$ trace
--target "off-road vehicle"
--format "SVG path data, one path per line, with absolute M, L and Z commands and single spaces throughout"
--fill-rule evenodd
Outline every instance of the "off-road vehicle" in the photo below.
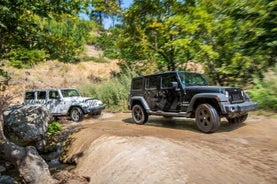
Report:
M 99 116 L 104 108 L 103 103 L 99 100 L 95 98 L 81 97 L 79 93 L 76 89 L 60 88 L 62 89 L 37 89 L 29 90 L 25 91 L 24 98 L 24 104 L 44 104 L 49 109 L 51 113 L 54 117 L 61 116 L 70 116 L 71 120 L 77 122 L 81 121 L 85 114 L 95 115 Z
M 249 96 L 241 89 L 229 87 L 208 86 L 208 83 L 202 75 L 198 73 L 179 71 L 171 71 L 173 72 L 168 72 L 143 76 L 133 78 L 131 83 L 130 98 L 128 107 L 132 112 L 133 121 L 138 124 L 143 124 L 147 122 L 149 115 L 157 115 L 167 117 L 180 117 L 195 118 L 197 126 L 200 130 L 207 133 L 216 131 L 220 125 L 220 118 L 225 116 L 230 123 L 240 123 L 246 120 L 248 115 L 248 112 L 257 108 L 257 103 L 250 100 Z

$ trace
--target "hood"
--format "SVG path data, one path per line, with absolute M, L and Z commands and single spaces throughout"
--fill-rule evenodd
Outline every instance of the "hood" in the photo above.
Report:
M 199 93 L 220 93 L 225 94 L 226 91 L 230 92 L 228 93 L 237 92 L 241 92 L 242 90 L 238 88 L 227 87 L 221 86 L 188 86 L 184 89 L 186 89 L 186 92 Z
M 240 103 L 244 101 L 247 97 L 245 93 L 244 93 L 242 89 L 229 87 L 213 86 L 189 86 L 185 88 L 185 90 L 186 94 L 191 98 L 195 95 L 201 93 L 219 93 L 223 94 L 228 98 L 231 103 Z
M 86 102 L 88 100 L 95 100 L 95 98 L 83 97 L 80 96 L 76 97 L 66 97 L 62 98 L 66 101 L 77 102 Z

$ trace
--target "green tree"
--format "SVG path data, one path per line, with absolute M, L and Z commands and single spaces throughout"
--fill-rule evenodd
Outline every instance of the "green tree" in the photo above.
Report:
M 121 13 L 121 7 L 122 1 L 120 0 L 108 0 L 110 1 L 104 0 L 88 0 L 88 2 L 87 6 L 90 7 L 87 9 L 91 9 L 89 15 L 90 15 L 90 19 L 94 21 L 99 25 L 104 26 L 104 19 L 107 18 L 111 18 L 113 22 L 113 26 L 114 26 L 116 19 L 120 17 Z
M 149 57 L 157 62 L 159 68 L 162 69 L 165 65 L 168 70 L 176 70 L 176 56 L 180 51 L 178 47 L 176 47 L 176 40 L 181 37 L 174 29 L 174 24 L 170 21 L 171 17 L 175 15 L 179 8 L 182 8 L 185 12 L 188 6 L 189 5 L 173 0 L 151 0 L 149 1 L 134 1 L 134 4 L 127 11 L 124 15 L 124 23 L 127 33 L 131 36 L 133 41 L 141 44 L 141 48 L 145 54 L 146 57 Z M 156 57 L 151 57 L 154 55 Z
M 160 70 L 174 70 L 179 68 L 183 68 L 183 64 L 190 60 L 201 63 L 206 69 L 206 73 L 219 85 L 231 84 L 236 85 L 242 85 L 251 82 L 253 73 L 261 73 L 276 62 L 276 1 L 258 0 L 247 1 L 233 0 L 210 0 L 188 1 L 166 0 L 157 0 L 143 1 L 135 0 L 133 5 L 124 13 L 123 26 L 124 31 L 119 37 L 117 44 L 123 54 L 121 58 L 126 58 L 127 65 L 133 64 L 136 65 L 142 60 L 147 60 Z
M 77 17 L 66 15 L 62 15 L 60 20 L 58 21 L 54 19 L 48 19 L 41 22 L 41 26 L 44 31 L 41 38 L 44 38 L 39 42 L 41 43 L 40 48 L 46 50 L 49 55 L 49 59 L 58 59 L 62 61 L 69 62 L 75 62 L 79 60 L 79 55 L 84 49 L 84 45 L 87 43 L 93 42 L 93 38 L 90 32 L 96 29 L 96 25 L 92 22 L 89 22 L 85 20 L 81 20 Z
M 267 10 L 272 10 L 273 3 L 268 3 L 264 0 L 240 1 L 236 0 L 223 0 L 225 1 L 216 0 L 212 1 L 208 0 L 202 0 L 204 1 L 199 1 L 200 7 L 213 17 L 211 27 L 203 32 L 199 38 L 204 45 L 199 49 L 198 60 L 200 60 L 208 67 L 207 71 L 214 80 L 219 84 L 223 85 L 229 83 L 240 85 L 244 85 L 251 82 L 254 73 L 260 73 L 260 74 L 273 64 L 272 60 L 276 60 L 276 55 L 273 56 L 275 46 L 271 40 L 275 38 L 268 39 L 262 36 L 269 32 L 271 32 L 272 26 L 269 31 L 264 25 L 272 13 Z M 266 49 L 266 45 L 272 45 Z M 274 37 L 274 33 L 270 35 Z
M 45 40 L 47 32 L 45 32 L 45 27 L 40 23 L 46 20 L 54 20 L 60 21 L 64 13 L 65 14 L 75 16 L 77 17 L 79 11 L 84 5 L 82 0 L 60 1 L 56 1 L 18 0 L 14 1 L 4 0 L 0 0 L 0 51 L 1 53 L 0 58 L 6 58 L 10 59 L 12 57 L 15 62 L 23 60 L 32 60 L 32 58 L 29 58 L 30 54 L 28 52 L 29 50 L 39 56 L 43 59 L 47 56 L 47 49 L 41 48 L 41 43 Z M 68 50 L 72 48 L 64 48 Z M 52 35 L 48 34 L 49 38 Z M 61 38 L 57 38 L 56 41 Z

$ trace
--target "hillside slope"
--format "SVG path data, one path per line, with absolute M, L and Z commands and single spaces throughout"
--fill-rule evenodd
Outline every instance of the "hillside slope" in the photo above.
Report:
M 82 56 L 93 59 L 102 58 L 103 62 L 96 62 L 92 60 L 75 64 L 65 63 L 60 62 L 56 61 L 49 61 L 36 65 L 29 69 L 17 69 L 10 67 L 6 67 L 5 70 L 10 74 L 11 80 L 9 81 L 9 85 L 5 93 L 13 97 L 10 103 L 14 104 L 18 103 L 22 103 L 23 99 L 23 94 L 26 89 L 45 88 L 75 87 L 83 83 L 91 83 L 97 80 L 104 80 L 110 78 L 113 72 L 118 72 L 119 68 L 117 64 L 117 60 L 110 60 L 106 58 L 103 59 L 103 53 L 92 46 L 87 46 L 86 50 Z

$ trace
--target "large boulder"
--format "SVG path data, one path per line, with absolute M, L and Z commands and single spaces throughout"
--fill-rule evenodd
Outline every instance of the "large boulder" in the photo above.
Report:
M 48 124 L 52 119 L 52 115 L 46 107 L 42 105 L 17 105 L 6 108 L 3 112 L 4 124 L 4 134 L 10 141 L 15 143 L 20 146 L 26 147 L 27 146 L 35 146 L 38 150 L 42 151 L 46 143 Z

